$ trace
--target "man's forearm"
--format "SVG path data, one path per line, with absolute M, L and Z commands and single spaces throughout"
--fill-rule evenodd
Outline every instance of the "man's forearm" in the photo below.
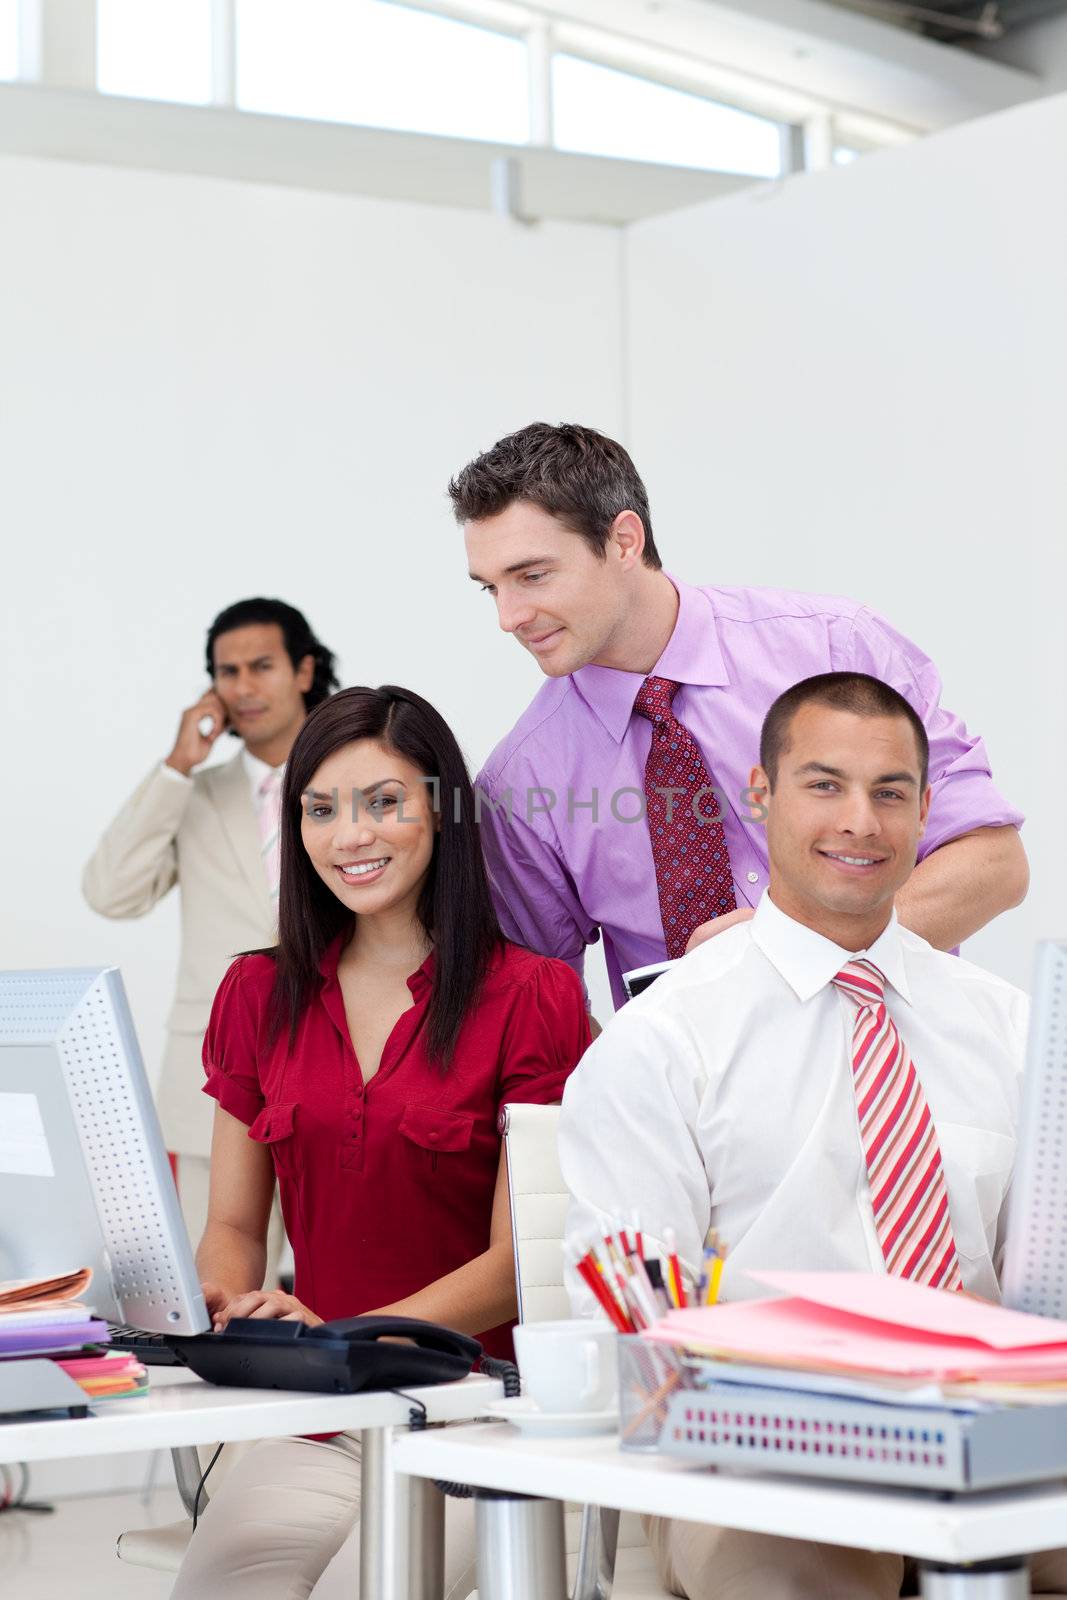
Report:
M 895 899 L 899 921 L 942 950 L 954 948 L 1004 911 L 1019 904 L 1028 890 L 1029 870 L 1024 849 L 1017 829 L 1008 826 L 983 828 L 944 844 L 919 863 Z

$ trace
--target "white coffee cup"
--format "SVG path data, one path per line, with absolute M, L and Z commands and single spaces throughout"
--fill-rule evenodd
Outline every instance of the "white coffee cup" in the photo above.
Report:
M 514 1328 L 514 1343 L 524 1391 L 545 1414 L 604 1412 L 617 1404 L 616 1334 L 609 1324 L 583 1319 L 525 1323 Z

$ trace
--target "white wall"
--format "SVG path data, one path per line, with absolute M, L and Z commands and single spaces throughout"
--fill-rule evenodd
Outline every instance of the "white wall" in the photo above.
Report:
M 1030 816 L 1025 832 L 1035 880 L 1027 903 L 974 938 L 967 954 L 1016 981 L 1027 983 L 1033 939 L 1067 932 L 1061 813 L 1067 774 L 1064 711 L 1067 481 L 1062 456 L 1063 383 L 1067 364 L 1067 212 L 1059 202 L 1067 96 L 977 122 L 842 169 L 632 225 L 627 246 L 631 446 L 649 484 L 658 540 L 668 563 L 690 579 L 791 586 L 853 595 L 875 606 L 927 649 L 942 668 L 945 702 L 986 736 L 1001 786 Z
M 530 658 L 496 631 L 491 602 L 471 586 L 444 490 L 450 474 L 504 431 L 540 415 L 584 417 L 609 431 L 620 429 L 620 238 L 615 230 L 561 223 L 527 229 L 486 215 L 174 176 L 0 158 L 0 470 L 5 538 L 3 720 L 7 758 L 0 813 L 0 862 L 6 911 L 0 930 L 0 966 L 121 963 L 150 1069 L 156 1068 L 176 962 L 177 904 L 163 903 L 142 923 L 107 923 L 80 901 L 80 870 L 104 825 L 143 773 L 169 749 L 180 710 L 203 690 L 203 632 L 218 608 L 249 593 L 278 594 L 304 608 L 323 639 L 340 653 L 344 683 L 397 681 L 427 693 L 453 723 L 472 762 L 479 762 L 541 682 Z

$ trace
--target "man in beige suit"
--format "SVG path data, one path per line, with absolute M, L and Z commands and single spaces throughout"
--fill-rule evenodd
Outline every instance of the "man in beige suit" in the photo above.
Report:
M 189 1233 L 195 1247 L 206 1223 L 213 1103 L 203 1094 L 202 1041 L 216 988 L 235 953 L 272 944 L 276 941 L 277 828 L 284 763 L 307 713 L 337 688 L 333 654 L 316 639 L 302 613 L 278 600 L 250 599 L 229 606 L 211 623 L 205 653 L 213 687 L 183 713 L 173 747 L 118 812 L 84 871 L 83 889 L 90 906 L 111 918 L 142 917 L 177 884 L 180 888 L 182 936 L 177 991 L 168 1021 L 166 1046 L 157 1095 L 164 1136 L 177 1161 L 178 1186 Z M 225 731 L 243 742 L 230 760 L 197 771 Z

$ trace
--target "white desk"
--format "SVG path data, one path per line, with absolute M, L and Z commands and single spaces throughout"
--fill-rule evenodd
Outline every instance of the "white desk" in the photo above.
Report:
M 433 1595 L 439 1559 L 437 1522 L 443 1507 L 436 1491 L 408 1497 L 405 1484 L 384 1470 L 387 1452 L 396 1436 L 407 1429 L 413 1402 L 421 1402 L 431 1423 L 478 1417 L 487 1403 L 503 1395 L 498 1380 L 474 1375 L 459 1382 L 404 1390 L 403 1395 L 387 1392 L 344 1395 L 216 1387 L 181 1368 L 150 1367 L 150 1392 L 146 1397 L 102 1402 L 98 1413 L 87 1417 L 0 1424 L 0 1458 L 6 1462 L 35 1461 L 344 1430 L 363 1429 L 362 1484 L 361 1593 L 382 1600 L 404 1600 Z M 418 1560 L 425 1545 L 430 1565 Z
M 390 1443 L 390 1466 L 395 1473 L 464 1482 L 494 1490 L 558 1501 L 570 1500 L 783 1536 L 901 1552 L 921 1560 L 955 1566 L 1022 1555 L 1067 1544 L 1067 1489 L 1059 1485 L 946 1498 L 919 1491 L 857 1486 L 759 1474 L 725 1473 L 660 1456 L 620 1452 L 616 1438 L 533 1440 L 504 1424 L 491 1422 L 396 1438 Z M 923 1592 L 1007 1596 L 1028 1592 L 1018 1581 L 1001 1589 L 960 1573 L 951 1588 L 938 1591 L 935 1581 Z M 501 1600 L 512 1593 L 506 1581 L 480 1573 L 480 1600 Z M 558 1600 L 546 1590 L 543 1600 Z M 492 1501 L 483 1510 L 492 1516 Z
M 404 1428 L 408 1422 L 411 1404 L 392 1391 L 344 1395 L 213 1386 L 180 1367 L 150 1367 L 150 1394 L 139 1398 L 101 1402 L 98 1413 L 85 1418 L 41 1420 L 0 1425 L 0 1456 L 5 1461 L 34 1461 L 177 1447 L 199 1444 L 356 1429 Z M 403 1390 L 426 1406 L 429 1421 L 440 1422 L 473 1418 L 504 1391 L 497 1380 L 474 1375 L 460 1382 Z

